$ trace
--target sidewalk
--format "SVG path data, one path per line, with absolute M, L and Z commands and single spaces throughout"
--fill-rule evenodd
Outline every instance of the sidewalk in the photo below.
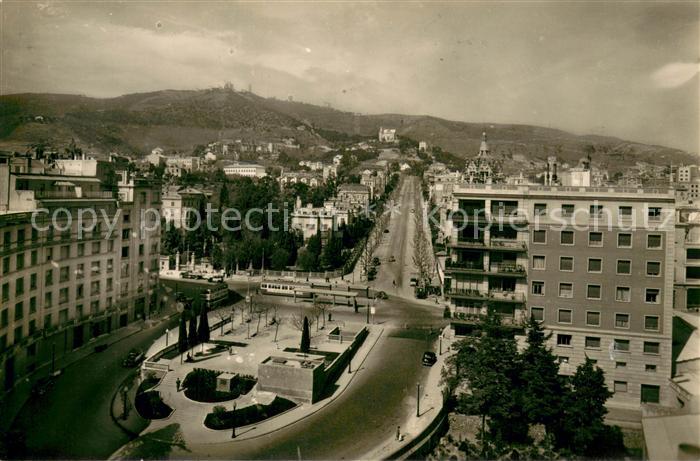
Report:
M 337 388 L 332 396 L 314 404 L 302 404 L 284 413 L 253 425 L 238 427 L 236 440 L 231 440 L 231 430 L 212 430 L 203 425 L 207 414 L 211 412 L 214 406 L 221 405 L 230 408 L 234 401 L 218 403 L 206 403 L 190 401 L 183 392 L 175 392 L 177 373 L 169 372 L 155 389 L 160 391 L 164 401 L 175 410 L 167 419 L 155 420 L 141 433 L 141 437 L 175 423 L 179 424 L 187 446 L 232 443 L 241 440 L 247 440 L 260 437 L 288 426 L 317 412 L 336 399 L 348 388 L 356 373 L 361 367 L 367 357 L 382 336 L 384 329 L 378 326 L 371 326 L 367 337 L 352 359 L 352 373 L 343 372 L 335 383 Z M 275 397 L 274 393 L 257 391 L 255 387 L 251 392 L 235 400 L 238 409 L 258 403 L 267 403 Z M 115 452 L 109 459 L 119 459 L 130 451 L 130 443 Z M 180 369 L 181 374 L 188 370 Z
M 439 416 L 443 403 L 442 385 L 440 385 L 442 369 L 446 359 L 452 354 L 443 343 L 443 353 L 439 355 L 436 363 L 431 367 L 427 379 L 421 383 L 420 402 L 420 417 L 414 412 L 400 424 L 400 430 L 403 440 L 396 440 L 396 428 L 386 428 L 389 433 L 383 443 L 364 454 L 360 459 L 376 460 L 389 458 L 417 437 L 422 436 L 424 431 L 432 424 L 435 418 Z

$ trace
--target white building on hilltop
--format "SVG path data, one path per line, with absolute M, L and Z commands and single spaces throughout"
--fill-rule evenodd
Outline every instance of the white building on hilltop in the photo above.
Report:
M 391 129 L 380 127 L 379 129 L 378 138 L 379 142 L 388 143 L 393 143 L 397 141 L 396 134 L 396 129 Z

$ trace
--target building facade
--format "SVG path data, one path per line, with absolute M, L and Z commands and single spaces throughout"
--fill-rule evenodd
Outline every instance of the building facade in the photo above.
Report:
M 258 164 L 243 162 L 236 162 L 236 163 L 222 167 L 224 172 L 227 176 L 237 176 L 252 177 L 261 178 L 267 176 L 264 166 Z
M 608 387 L 614 392 L 610 404 L 637 408 L 642 403 L 668 403 L 672 396 L 667 384 L 671 374 L 671 347 L 675 237 L 675 207 L 673 191 L 665 189 L 594 188 L 549 186 L 464 185 L 455 187 L 451 220 L 453 227 L 449 256 L 445 266 L 445 290 L 456 312 L 479 316 L 490 309 L 500 314 L 506 323 L 518 324 L 531 315 L 551 332 L 550 345 L 559 362 L 561 374 L 572 374 L 585 357 L 593 358 L 605 372 Z
M 15 169 L 16 158 L 0 165 L 0 179 L 4 192 L 0 197 L 0 381 L 5 390 L 11 389 L 20 379 L 87 344 L 93 338 L 108 334 L 137 320 L 146 318 L 158 308 L 158 262 L 160 230 L 141 232 L 141 211 L 147 208 L 156 209 L 152 216 L 157 222 L 160 208 L 160 189 L 150 181 L 128 178 L 125 171 L 121 179 L 110 185 L 96 177 L 57 175 L 36 160 L 24 159 L 25 169 Z M 84 210 L 94 211 L 97 220 L 85 217 L 82 232 L 77 219 Z

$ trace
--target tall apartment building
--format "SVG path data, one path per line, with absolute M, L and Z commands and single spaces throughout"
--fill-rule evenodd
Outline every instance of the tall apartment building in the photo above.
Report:
M 700 311 L 700 205 L 688 204 L 677 204 L 676 226 L 675 259 L 676 264 L 675 272 L 674 308 L 678 310 Z
M 466 184 L 454 187 L 451 215 L 453 229 L 445 269 L 445 291 L 455 311 L 465 316 L 483 314 L 489 309 L 497 311 L 506 323 L 517 324 L 532 314 L 552 333 L 550 345 L 560 364 L 560 374 L 571 374 L 589 356 L 604 370 L 608 386 L 615 394 L 609 403 L 618 406 L 637 407 L 643 402 L 669 403 L 673 398 L 667 384 L 671 374 L 671 339 L 674 272 L 674 191 L 662 189 L 596 188 L 553 186 L 479 185 Z
M 125 172 L 117 183 L 113 175 L 110 184 L 98 177 L 58 174 L 38 160 L 30 158 L 0 157 L 0 369 L 0 383 L 6 391 L 11 389 L 19 379 L 87 344 L 91 339 L 114 331 L 136 320 L 147 318 L 158 305 L 157 287 L 158 283 L 159 229 L 139 235 L 142 209 L 154 208 L 153 219 L 159 219 L 160 201 L 159 186 L 148 180 L 129 178 Z M 94 228 L 80 235 L 77 219 L 81 211 L 93 210 L 98 217 Z M 85 214 L 88 228 L 92 220 Z

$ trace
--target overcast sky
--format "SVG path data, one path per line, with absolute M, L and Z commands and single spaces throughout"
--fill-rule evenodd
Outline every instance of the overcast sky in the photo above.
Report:
M 673 4 L 556 2 L 522 3 L 331 3 L 131 2 L 111 3 L 83 2 L 21 2 L 6 0 L 0 2 L 2 13 L 2 53 L 0 91 L 4 94 L 23 92 L 60 92 L 102 97 L 170 88 L 187 89 L 221 86 L 226 80 L 265 96 L 287 97 L 364 113 L 391 112 L 432 115 L 462 121 L 535 124 L 560 128 L 580 134 L 593 133 L 699 151 L 699 2 Z

